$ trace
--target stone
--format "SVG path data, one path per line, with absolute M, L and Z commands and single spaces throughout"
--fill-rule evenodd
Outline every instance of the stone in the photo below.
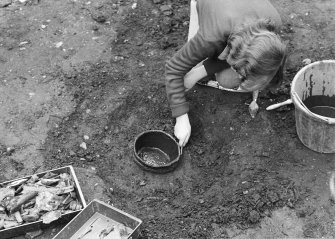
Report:
M 0 0 L 0 8 L 4 8 L 12 4 L 12 0 Z
M 257 211 L 253 210 L 252 210 L 249 215 L 249 216 L 248 220 L 252 223 L 256 223 L 260 221 L 260 215 Z
M 42 230 L 36 230 L 38 231 L 27 232 L 25 236 L 26 239 L 32 239 L 36 238 L 44 233 L 43 232 Z
M 160 9 L 162 12 L 166 11 L 170 11 L 172 9 L 171 6 L 167 5 L 162 5 L 160 8 Z

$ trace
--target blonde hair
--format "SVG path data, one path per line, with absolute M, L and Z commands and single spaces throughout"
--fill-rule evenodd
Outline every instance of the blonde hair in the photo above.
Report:
M 228 39 L 227 45 L 228 49 L 227 62 L 238 72 L 247 79 L 240 85 L 247 90 L 252 91 L 263 88 L 268 85 L 277 86 L 281 83 L 283 76 L 284 66 L 286 59 L 286 45 L 281 40 L 278 34 L 275 33 L 275 25 L 268 19 L 261 19 L 252 23 L 246 23 L 235 29 L 231 34 Z

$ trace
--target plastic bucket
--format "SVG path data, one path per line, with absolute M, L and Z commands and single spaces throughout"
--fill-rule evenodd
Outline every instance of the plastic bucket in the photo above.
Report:
M 295 107 L 296 130 L 299 138 L 304 145 L 317 152 L 324 153 L 335 153 L 335 118 L 326 117 L 312 112 L 310 110 L 303 102 L 311 96 L 320 96 L 335 97 L 335 60 L 325 60 L 321 61 L 315 62 L 304 67 L 296 74 L 292 82 L 291 89 L 291 97 Z
M 175 169 L 179 162 L 181 154 L 182 154 L 181 149 L 176 141 L 172 136 L 165 132 L 160 130 L 148 130 L 138 135 L 135 140 L 134 147 L 134 159 L 137 164 L 143 169 L 149 171 L 157 173 L 166 173 L 171 171 Z M 163 156 L 161 155 L 166 155 L 166 159 L 162 165 L 162 162 L 158 156 Z M 164 154 L 157 154 L 158 151 Z M 150 157 L 146 158 L 145 155 Z

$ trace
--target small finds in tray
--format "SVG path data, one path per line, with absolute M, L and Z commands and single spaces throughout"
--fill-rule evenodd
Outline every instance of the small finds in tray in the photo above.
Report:
M 42 175 L 38 174 L 12 181 L 3 183 L 0 184 L 0 236 L 2 230 L 4 230 L 29 223 L 41 221 L 45 224 L 48 224 L 56 220 L 66 214 L 81 210 L 84 206 L 78 198 L 75 189 L 75 182 L 71 174 L 66 172 L 58 173 L 50 171 Z
M 105 216 L 97 212 L 96 212 L 74 235 L 69 238 L 72 239 L 88 239 L 92 238 L 103 239 L 127 239 L 131 234 L 133 230 L 129 227 L 128 227 L 123 224 Z
M 127 213 L 101 201 L 95 199 L 87 205 L 84 210 L 83 210 L 64 227 L 53 239 L 94 239 L 92 238 L 101 239 L 137 239 L 139 236 L 139 229 L 142 222 L 141 220 Z

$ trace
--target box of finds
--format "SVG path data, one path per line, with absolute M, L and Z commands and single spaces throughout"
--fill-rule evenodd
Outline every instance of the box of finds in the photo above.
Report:
M 91 239 L 95 238 L 100 239 L 136 239 L 139 237 L 140 229 L 142 222 L 141 220 L 108 204 L 107 204 L 96 199 L 89 203 L 87 207 L 74 218 L 72 219 L 70 223 L 59 232 L 53 239 Z
M 24 234 L 28 232 L 37 230 L 49 227 L 54 224 L 64 224 L 68 222 L 86 206 L 86 203 L 72 165 L 47 171 L 5 182 L 0 183 L 0 238 L 3 239 L 9 238 Z

